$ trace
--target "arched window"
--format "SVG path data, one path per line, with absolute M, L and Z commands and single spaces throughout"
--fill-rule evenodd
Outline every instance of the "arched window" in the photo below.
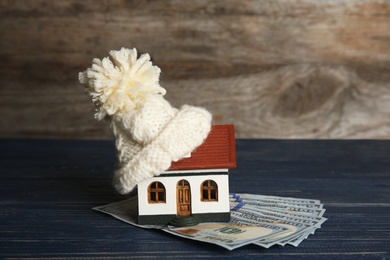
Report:
M 161 182 L 155 181 L 150 184 L 148 188 L 148 202 L 151 203 L 165 203 L 166 201 L 166 191 L 164 186 Z
M 218 201 L 218 187 L 216 182 L 212 180 L 205 180 L 201 185 L 201 201 L 209 202 L 210 201 Z

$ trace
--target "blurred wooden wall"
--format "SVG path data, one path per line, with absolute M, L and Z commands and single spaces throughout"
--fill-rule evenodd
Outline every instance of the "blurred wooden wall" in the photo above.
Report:
M 232 123 L 236 125 L 237 138 L 390 138 L 390 1 L 338 0 L 220 0 L 216 1 L 200 0 L 189 1 L 171 0 L 160 1 L 90 0 L 0 0 L 0 137 L 111 138 L 107 123 L 93 120 L 94 109 L 91 101 L 78 82 L 78 73 L 91 65 L 92 58 L 108 56 L 108 50 L 136 47 L 140 53 L 150 53 L 155 64 L 162 69 L 161 84 L 168 92 L 165 98 L 175 105 L 189 104 L 207 107 L 213 114 L 215 124 Z

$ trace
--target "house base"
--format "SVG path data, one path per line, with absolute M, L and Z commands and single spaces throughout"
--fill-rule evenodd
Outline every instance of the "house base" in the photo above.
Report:
M 199 224 L 199 220 L 197 217 L 193 216 L 176 216 L 168 223 L 173 226 L 184 227 L 191 226 L 195 226 Z
M 167 225 L 172 224 L 178 226 L 189 226 L 196 225 L 203 222 L 230 222 L 230 212 L 222 212 L 220 213 L 210 213 L 192 214 L 191 217 L 199 221 L 196 221 L 188 219 L 187 220 L 183 219 L 178 221 L 178 219 L 183 218 L 176 215 L 138 215 L 138 224 L 143 225 Z

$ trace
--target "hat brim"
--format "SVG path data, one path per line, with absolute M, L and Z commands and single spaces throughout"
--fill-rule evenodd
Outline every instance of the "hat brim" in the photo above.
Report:
M 137 153 L 130 161 L 115 172 L 113 181 L 113 185 L 120 194 L 126 194 L 133 190 L 138 183 L 146 179 L 160 174 L 168 169 L 173 161 L 178 161 L 201 145 L 206 138 L 211 128 L 211 124 L 212 116 L 208 111 L 202 108 L 187 105 L 183 105 L 156 138 Z

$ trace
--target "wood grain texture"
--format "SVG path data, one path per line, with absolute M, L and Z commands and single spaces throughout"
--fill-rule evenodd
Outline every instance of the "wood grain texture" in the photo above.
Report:
M 207 107 L 214 115 L 214 124 L 235 124 L 238 138 L 390 138 L 390 1 L 364 0 L 289 1 L 283 0 L 264 1 L 244 0 L 149 1 L 137 0 L 87 1 L 1 0 L 0 5 L 0 78 L 0 108 L 2 119 L 0 123 L 0 136 L 28 137 L 111 138 L 107 124 L 93 120 L 93 106 L 77 79 L 77 74 L 90 66 L 92 58 L 107 56 L 109 50 L 136 46 L 140 53 L 149 52 L 155 64 L 162 69 L 161 85 L 168 90 L 166 98 L 176 106 L 189 104 Z
M 48 140 L 12 140 L 0 139 L 0 181 L 2 185 L 0 191 L 0 259 L 70 258 L 113 259 L 117 258 L 136 259 L 258 259 L 264 258 L 281 259 L 390 259 L 390 188 L 389 159 L 390 141 L 311 140 L 237 140 L 237 151 L 238 167 L 229 173 L 230 192 L 316 199 L 321 200 L 326 210 L 324 217 L 328 218 L 321 228 L 298 246 L 276 246 L 266 249 L 251 245 L 229 251 L 218 246 L 173 236 L 157 230 L 141 229 L 92 210 L 93 207 L 125 199 L 117 194 L 111 184 L 111 174 L 115 166 L 115 149 L 113 141 L 70 141 Z

